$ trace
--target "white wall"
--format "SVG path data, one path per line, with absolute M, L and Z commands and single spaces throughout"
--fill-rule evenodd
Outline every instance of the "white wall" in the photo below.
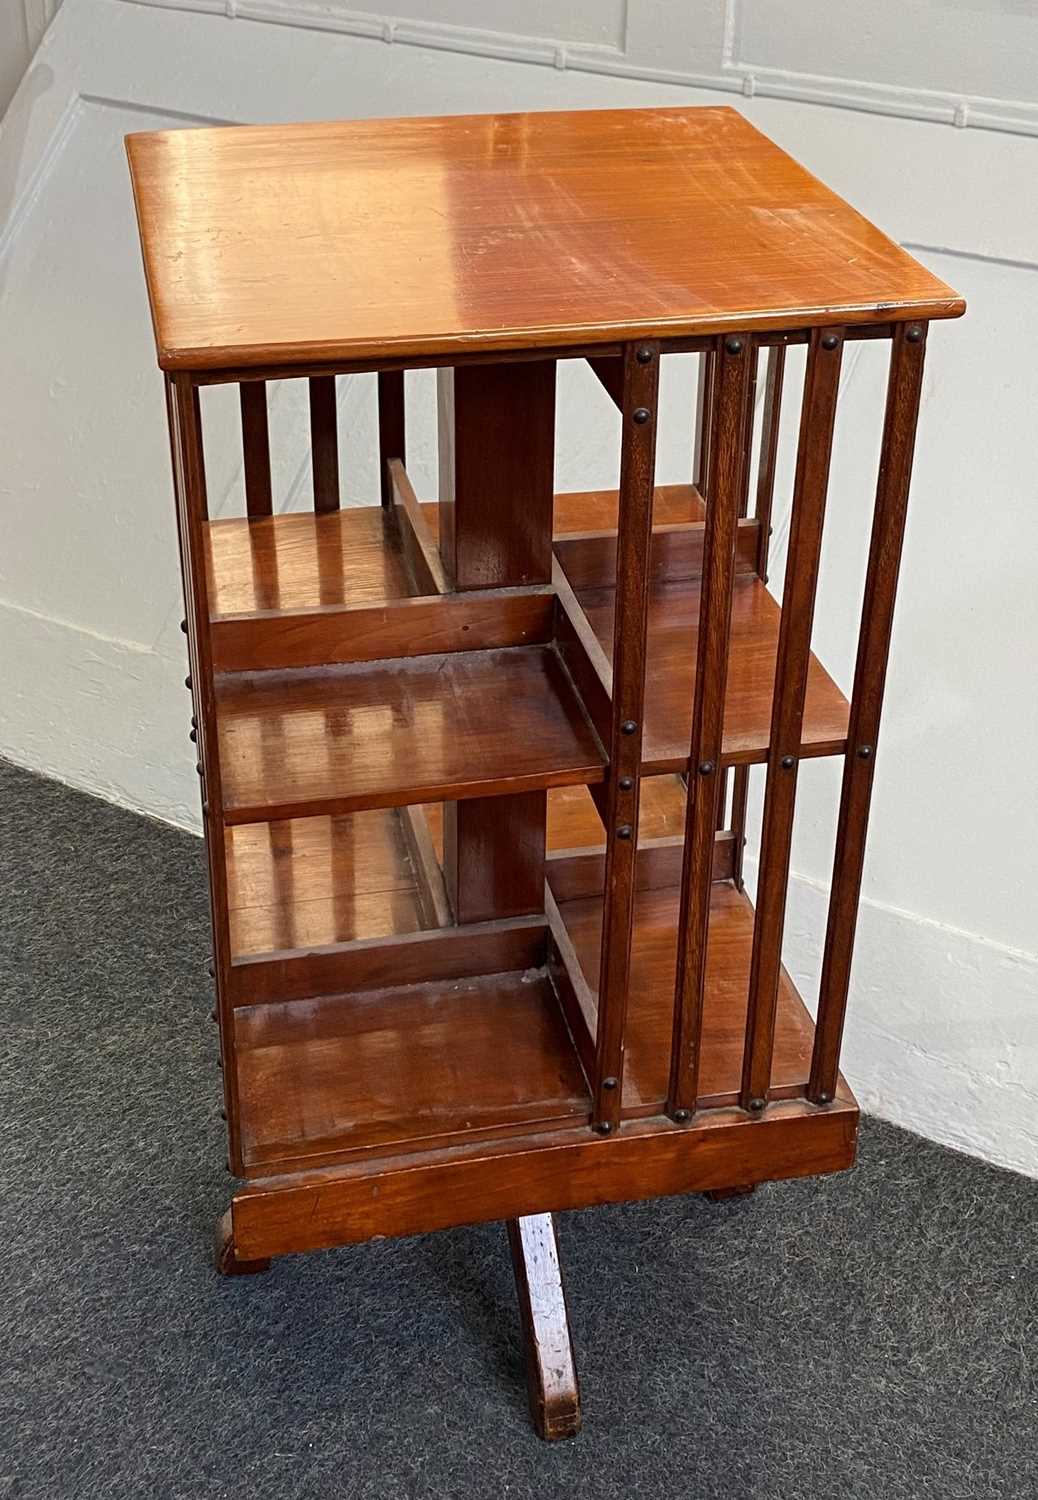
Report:
M 0 116 L 2 116 L 47 27 L 55 14 L 60 0 L 0 0 Z
M 869 51 L 843 45 L 857 10 L 841 4 L 840 52 L 806 58 L 825 86 L 789 76 L 789 8 L 767 4 L 672 6 L 629 0 L 626 31 L 611 32 L 619 6 L 404 5 L 425 46 L 390 44 L 340 31 L 362 24 L 340 6 L 310 6 L 311 27 L 290 27 L 106 0 L 65 0 L 0 131 L 0 493 L 4 519 L 0 566 L 0 753 L 125 804 L 197 828 L 197 787 L 189 741 L 166 437 L 122 146 L 124 132 L 167 124 L 502 109 L 725 102 L 745 86 L 742 57 L 792 95 L 854 89 L 839 72 Z M 914 86 L 852 110 L 746 93 L 738 107 L 968 297 L 967 319 L 933 329 L 854 979 L 845 1068 L 866 1106 L 940 1139 L 1038 1175 L 1038 948 L 1034 896 L 1038 839 L 1038 694 L 1029 683 L 1038 639 L 1038 497 L 1035 480 L 1033 344 L 1038 337 L 1035 102 L 998 96 L 986 61 L 975 69 L 982 87 L 962 116 L 954 54 L 934 48 L 945 82 L 928 75 L 928 103 Z M 847 689 L 884 383 L 882 350 L 858 345 L 848 356 L 815 646 Z M 817 764 L 804 770 L 786 960 L 809 997 L 816 983 L 837 789 L 836 768 Z M 584 366 L 562 373 L 559 486 L 574 489 L 615 480 L 616 418 Z M 345 474 L 358 499 L 375 493 L 371 381 L 340 382 Z M 279 504 L 289 507 L 304 470 L 305 417 L 297 387 L 284 384 L 273 399 Z M 666 373 L 660 480 L 687 474 L 690 362 Z M 435 493 L 431 382 L 414 376 L 411 460 L 420 492 Z M 217 432 L 224 393 L 213 393 L 211 487 L 216 510 L 238 506 L 240 456 Z M 661 37 L 652 12 L 679 27 L 665 60 L 669 73 L 699 70 L 715 90 L 617 75 L 650 68 Z M 429 14 L 497 16 L 498 32 L 435 32 Z M 780 474 L 775 577 L 780 577 L 791 456 Z M 490 50 L 547 56 L 550 67 L 466 56 Z M 1008 127 L 975 129 L 903 118 L 926 107 L 937 118 Z M 367 16 L 366 29 L 407 41 L 406 27 Z M 552 34 L 549 43 L 518 34 L 530 13 Z M 991 20 L 1021 21 L 1013 7 L 991 7 Z M 284 21 L 283 0 L 250 0 Z M 887 49 L 877 22 L 876 57 Z

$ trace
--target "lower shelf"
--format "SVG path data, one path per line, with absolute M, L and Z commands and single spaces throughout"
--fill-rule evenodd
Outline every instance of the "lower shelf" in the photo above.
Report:
M 237 1011 L 235 1033 L 243 1148 L 248 1169 L 265 1173 L 317 1165 L 350 1152 L 420 1140 L 424 1143 L 586 1117 L 590 1106 L 587 1087 L 549 981 L 540 971 L 247 1007 Z
M 679 900 L 678 888 L 640 890 L 636 896 L 624 1074 L 624 1116 L 647 1116 L 659 1113 L 666 1098 L 673 1015 Z M 754 917 L 752 902 L 731 884 L 725 881 L 712 887 L 704 1008 L 700 1092 L 712 1104 L 735 1101 L 740 1085 Z M 785 970 L 780 983 L 771 1096 L 799 1093 L 809 1076 L 814 1023 Z M 599 898 L 563 902 L 559 908 L 588 982 L 595 988 L 598 980 L 602 902 Z

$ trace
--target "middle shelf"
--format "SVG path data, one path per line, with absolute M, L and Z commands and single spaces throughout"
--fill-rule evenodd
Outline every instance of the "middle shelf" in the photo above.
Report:
M 217 714 L 225 821 L 231 824 L 289 818 L 319 811 L 329 813 L 600 781 L 604 779 L 604 757 L 590 722 L 552 647 L 518 647 L 484 652 L 462 652 L 291 672 L 222 675 L 217 678 Z
M 436 506 L 420 506 L 402 477 L 406 503 L 316 515 L 212 521 L 206 531 L 214 648 L 216 713 L 224 822 L 232 825 L 602 782 L 606 774 L 615 584 L 616 491 L 561 495 L 555 500 L 557 583 L 529 588 L 429 593 L 436 570 Z M 660 486 L 656 494 L 653 580 L 649 602 L 643 772 L 647 777 L 687 770 L 695 686 L 704 506 L 693 486 Z M 722 757 L 725 764 L 762 762 L 768 755 L 781 610 L 755 572 L 759 527 L 741 521 L 733 600 Z M 801 747 L 803 757 L 843 753 L 849 706 L 830 676 L 812 655 L 809 665 Z

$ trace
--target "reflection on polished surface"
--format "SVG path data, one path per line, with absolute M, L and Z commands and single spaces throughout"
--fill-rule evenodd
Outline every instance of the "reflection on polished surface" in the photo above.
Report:
M 128 145 L 161 361 L 166 368 L 260 365 L 296 358 L 357 360 L 463 349 L 478 338 L 481 347 L 544 347 L 565 342 L 789 325 L 828 315 L 843 323 L 874 321 L 898 307 L 927 317 L 956 316 L 964 305 L 951 290 L 729 108 L 681 108 L 346 122 L 149 133 L 130 137 Z

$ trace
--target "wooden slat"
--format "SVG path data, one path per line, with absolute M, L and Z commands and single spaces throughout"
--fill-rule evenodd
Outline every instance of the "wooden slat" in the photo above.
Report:
M 480 591 L 467 594 L 409 598 L 374 606 L 341 607 L 331 606 L 292 611 L 266 611 L 218 619 L 212 626 L 214 670 L 221 672 L 249 672 L 317 667 L 425 655 L 546 643 L 552 639 L 555 610 L 553 589 Z
M 409 933 L 303 950 L 290 950 L 236 958 L 230 972 L 230 1001 L 233 1007 L 307 999 L 316 995 L 368 990 L 537 968 L 545 962 L 547 926 L 543 915 Z
M 684 861 L 682 881 L 668 1110 L 672 1117 L 685 1121 L 696 1108 L 714 836 L 716 829 L 731 618 L 737 527 L 745 452 L 744 438 L 754 348 L 748 335 L 733 335 L 719 341 L 715 356 L 715 381 L 711 401 L 712 422 L 703 582 L 697 644 L 697 671 L 693 706 Z
M 822 1105 L 835 1097 L 863 866 L 868 817 L 919 410 L 927 329 L 924 323 L 898 325 L 893 341 L 876 499 L 851 702 L 851 717 L 841 796 L 829 912 L 821 976 L 817 1026 L 808 1097 Z
M 314 510 L 320 514 L 338 510 L 340 504 L 336 388 L 335 376 L 308 379 Z
M 712 424 L 710 405 L 714 382 L 713 377 L 713 351 L 712 343 L 710 348 L 699 354 L 697 362 L 697 376 L 696 399 L 693 440 L 693 482 L 704 497 L 710 468 L 709 447 Z
M 768 353 L 756 500 L 756 516 L 759 524 L 758 535 L 758 554 L 756 570 L 761 578 L 766 581 L 768 576 L 767 563 L 771 531 L 771 521 L 781 421 L 781 411 L 785 363 L 785 349 L 781 346 L 771 348 Z
M 646 650 L 659 373 L 659 347 L 646 342 L 627 346 L 624 357 L 616 604 L 612 661 L 612 715 L 605 819 L 606 843 L 603 922 L 593 1094 L 593 1125 L 605 1134 L 618 1126 L 621 1112 L 625 1017 L 628 997 L 645 692 Z
M 272 497 L 266 383 L 249 382 L 240 385 L 240 398 L 246 511 L 250 518 L 272 515 Z
M 554 544 L 555 554 L 574 590 L 614 587 L 616 583 L 616 531 L 601 531 L 557 537 Z M 704 522 L 654 525 L 648 574 L 654 584 L 699 577 L 702 572 Z M 743 572 L 755 572 L 758 547 L 758 524 L 756 519 L 744 518 L 738 523 L 737 566 Z
M 213 966 L 221 1043 L 222 1078 L 231 1170 L 240 1173 L 243 1166 L 238 1105 L 236 1061 L 232 1041 L 231 946 L 224 828 L 222 771 L 216 723 L 214 683 L 208 622 L 210 614 L 204 537 L 205 511 L 203 440 L 199 419 L 200 408 L 190 376 L 177 374 L 170 382 L 168 406 L 188 638 L 192 703 L 198 727 L 198 751 L 201 770 L 202 816 L 209 879 Z
M 393 503 L 399 522 L 403 553 L 411 571 L 416 591 L 423 595 L 450 593 L 451 584 L 444 568 L 439 549 L 430 537 L 419 502 L 401 460 L 390 460 L 386 466 Z
M 767 1103 L 770 1084 L 797 777 L 813 620 L 843 345 L 839 330 L 816 331 L 808 350 L 784 587 L 764 805 L 741 1099 L 743 1107 L 758 1114 Z
M 409 1235 L 453 1226 L 624 1201 L 845 1170 L 854 1163 L 859 1111 L 848 1095 L 823 1114 L 799 1100 L 776 1106 L 764 1122 L 752 1122 L 736 1111 L 704 1112 L 686 1131 L 660 1120 L 633 1123 L 612 1139 L 602 1140 L 578 1130 L 557 1130 L 536 1138 L 457 1147 L 394 1159 L 382 1158 L 307 1174 L 249 1182 L 235 1197 L 232 1209 L 236 1252 L 243 1260 L 364 1241 L 380 1236 Z
M 196 476 L 196 483 L 199 511 L 204 520 L 208 516 L 208 504 L 204 452 L 204 434 L 201 405 L 200 390 L 197 385 L 192 385 L 192 398 L 194 409 L 194 428 L 197 435 Z
M 393 505 L 393 489 L 388 467 L 391 460 L 398 460 L 403 467 L 406 463 L 406 433 L 404 371 L 400 370 L 380 371 L 377 378 L 377 394 L 380 492 L 382 504 L 387 507 Z

